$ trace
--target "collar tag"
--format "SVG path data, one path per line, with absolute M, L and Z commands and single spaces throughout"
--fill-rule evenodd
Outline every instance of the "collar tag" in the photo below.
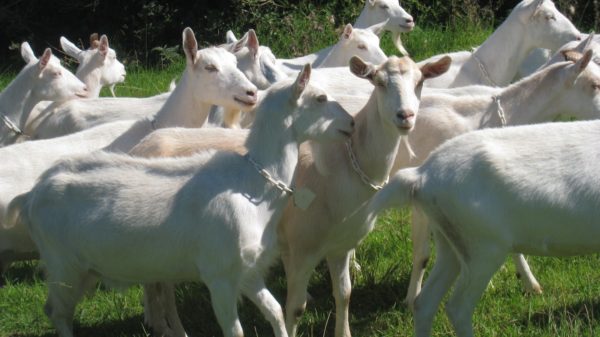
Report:
M 311 204 L 316 196 L 314 192 L 313 193 L 310 189 L 303 187 L 295 189 L 293 196 L 294 200 L 294 205 L 302 210 L 306 210 Z

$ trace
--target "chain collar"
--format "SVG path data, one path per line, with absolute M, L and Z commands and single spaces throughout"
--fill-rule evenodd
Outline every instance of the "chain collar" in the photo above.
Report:
M 351 139 L 347 139 L 349 140 L 345 143 L 348 155 L 350 159 L 352 166 L 354 170 L 360 177 L 362 181 L 376 191 L 380 190 L 389 182 L 389 177 L 386 178 L 384 182 L 380 185 L 378 185 L 364 173 L 361 169 L 354 153 L 352 149 L 352 144 Z
M 472 56 L 478 64 L 479 69 L 482 74 L 484 78 L 489 84 L 493 86 L 498 87 L 498 84 L 494 81 L 490 77 L 488 72 L 484 65 L 481 61 L 477 56 L 475 52 L 477 51 L 475 49 L 472 53 Z
M 262 166 L 252 159 L 249 154 L 246 154 L 245 157 L 253 166 L 258 172 L 260 174 L 268 181 L 281 191 L 289 195 L 294 195 L 294 190 L 286 185 L 285 183 L 279 180 L 274 179 L 269 172 L 265 170 Z
M 499 118 L 501 122 L 501 127 L 506 127 L 507 123 L 503 107 L 502 107 L 500 99 L 500 96 L 492 96 L 492 100 L 496 103 L 497 109 L 497 113 Z
M 3 122 L 7 128 L 17 135 L 20 136 L 26 136 L 24 132 L 14 123 L 4 114 L 0 112 L 0 117 Z

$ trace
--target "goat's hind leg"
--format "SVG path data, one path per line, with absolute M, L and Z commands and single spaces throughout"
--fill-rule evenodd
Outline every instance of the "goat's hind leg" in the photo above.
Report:
M 508 251 L 503 250 L 501 247 L 495 247 L 491 242 L 478 242 L 476 246 L 472 245 L 469 250 L 469 256 L 465 261 L 465 266 L 462 268 L 452 294 L 446 306 L 446 313 L 456 332 L 457 336 L 462 337 L 473 337 L 472 317 L 477 303 L 481 297 L 493 275 L 500 267 L 504 262 Z
M 174 285 L 170 283 L 153 283 L 144 285 L 144 314 L 146 323 L 152 328 L 154 336 L 161 337 L 185 337 L 187 336 L 179 318 L 176 305 Z
M 412 311 L 414 309 L 413 305 L 416 298 L 420 292 L 425 270 L 430 257 L 430 231 L 428 223 L 429 220 L 425 214 L 417 207 L 412 207 L 411 238 L 412 236 L 413 251 L 412 268 L 409 286 L 405 300 L 405 302 Z
M 517 271 L 517 275 L 521 280 L 523 286 L 526 293 L 535 294 L 542 294 L 542 288 L 531 271 L 529 266 L 526 260 L 522 254 L 513 254 L 512 256 Z
M 46 260 L 46 267 L 48 271 L 47 286 L 48 284 L 48 296 L 44 310 L 56 329 L 60 337 L 73 337 L 73 323 L 74 311 L 77 304 L 86 292 L 91 289 L 97 283 L 97 278 L 89 273 L 65 267 L 65 262 L 60 263 L 50 263 Z
M 416 337 L 430 337 L 434 317 L 444 296 L 448 291 L 454 282 L 460 270 L 460 266 L 459 261 L 447 239 L 440 233 L 434 231 L 434 235 L 436 251 L 436 257 L 435 262 L 422 290 L 416 298 L 413 305 L 415 334 Z

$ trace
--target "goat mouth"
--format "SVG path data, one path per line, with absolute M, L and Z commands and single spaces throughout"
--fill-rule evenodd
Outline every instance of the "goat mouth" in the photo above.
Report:
M 88 97 L 87 93 L 85 94 L 78 93 L 74 95 L 77 97 L 80 98 L 86 98 Z
M 255 105 L 256 104 L 256 100 L 246 100 L 239 98 L 235 96 L 234 95 L 234 100 L 240 104 L 247 107 L 251 107 Z
M 413 30 L 413 29 L 415 25 L 414 23 L 410 24 L 399 24 L 399 27 L 406 30 L 406 31 L 410 31 Z
M 352 134 L 352 132 L 347 131 L 343 130 L 339 130 L 338 128 L 338 132 L 345 136 L 345 137 L 350 138 Z

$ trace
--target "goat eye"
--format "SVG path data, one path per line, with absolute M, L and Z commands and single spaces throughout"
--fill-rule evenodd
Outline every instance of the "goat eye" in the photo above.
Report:
M 215 65 L 210 64 L 210 65 L 205 66 L 205 69 L 210 72 L 217 72 L 218 70 Z
M 62 74 L 62 72 L 61 71 L 57 71 L 52 74 L 56 77 L 60 77 Z
M 384 10 L 390 9 L 388 8 L 390 7 L 386 4 L 382 4 L 381 6 L 380 4 L 380 8 Z
M 593 84 L 592 86 L 593 90 L 600 90 L 600 84 Z
M 547 15 L 546 18 L 548 21 L 554 20 L 555 21 L 556 21 L 556 17 L 553 15 Z
M 317 100 L 320 104 L 321 103 L 327 102 L 327 95 L 321 95 L 317 97 Z
M 358 49 L 364 50 L 368 50 L 367 49 L 366 45 L 363 44 L 359 44 L 358 47 Z

